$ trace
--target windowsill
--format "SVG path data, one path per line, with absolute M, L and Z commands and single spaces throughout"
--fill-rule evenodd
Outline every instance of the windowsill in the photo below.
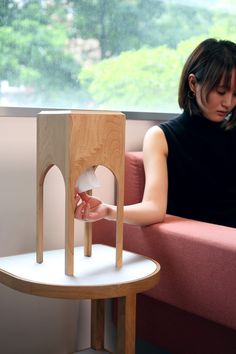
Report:
M 1 116 L 8 117 L 36 117 L 36 116 L 40 111 L 45 110 L 62 110 L 62 107 L 61 109 L 49 108 L 51 109 L 45 108 L 39 108 L 17 107 L 0 107 L 0 118 Z M 165 121 L 177 114 L 179 113 L 177 112 L 173 113 L 159 112 L 143 112 L 127 111 L 123 111 L 123 112 L 126 116 L 128 120 L 143 120 L 154 121 L 156 120 L 161 121 Z

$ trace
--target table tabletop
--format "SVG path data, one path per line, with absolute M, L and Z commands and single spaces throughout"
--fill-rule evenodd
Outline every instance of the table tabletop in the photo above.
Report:
M 158 282 L 160 267 L 159 263 L 147 257 L 127 251 L 123 251 L 123 266 L 119 268 L 115 267 L 116 252 L 116 248 L 105 245 L 94 244 L 92 248 L 92 256 L 88 257 L 84 256 L 84 247 L 74 247 L 74 276 L 69 276 L 65 274 L 65 249 L 44 251 L 44 263 L 37 263 L 35 252 L 4 257 L 0 257 L 0 282 L 10 287 L 20 291 L 35 295 L 58 298 L 94 299 L 126 296 L 128 291 L 136 293 L 145 291 L 152 287 Z

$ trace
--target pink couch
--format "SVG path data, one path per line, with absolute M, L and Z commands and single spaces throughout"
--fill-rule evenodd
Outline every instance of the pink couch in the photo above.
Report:
M 145 227 L 129 225 L 124 225 L 124 249 L 139 253 L 157 260 L 161 265 L 161 281 L 155 288 L 148 292 L 139 296 L 137 306 L 137 335 L 171 353 L 190 354 L 236 354 L 236 229 L 167 215 L 164 222 Z M 142 152 L 130 152 L 126 154 L 125 185 L 125 205 L 141 201 L 145 180 L 142 156 Z M 115 245 L 115 223 L 103 220 L 93 224 L 93 242 Z

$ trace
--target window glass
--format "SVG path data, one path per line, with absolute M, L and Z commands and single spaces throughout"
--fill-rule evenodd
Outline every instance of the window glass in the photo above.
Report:
M 236 4 L 234 0 L 95 0 L 5 0 L 0 2 L 0 43 L 1 47 L 0 66 L 0 106 L 107 109 L 162 112 L 173 112 L 178 110 L 177 101 L 178 82 L 182 66 L 187 56 L 198 43 L 208 37 L 212 37 L 236 41 Z

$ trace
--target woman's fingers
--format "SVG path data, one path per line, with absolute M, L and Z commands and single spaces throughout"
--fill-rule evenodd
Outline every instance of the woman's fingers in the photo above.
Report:
M 76 187 L 75 186 L 74 193 L 74 212 L 76 209 L 78 204 L 81 199 L 80 195 L 79 194 L 78 188 Z
M 92 205 L 83 201 L 75 207 L 75 212 L 74 214 L 75 218 L 79 219 L 80 220 L 87 221 L 91 222 L 99 220 L 105 217 L 107 209 L 107 207 L 99 201 L 97 201 L 97 205 Z
M 86 204 L 85 202 L 81 202 L 80 204 L 76 206 L 74 215 L 75 217 L 76 218 L 82 220 L 84 219 Z
M 79 195 L 76 195 L 74 198 L 74 207 L 75 209 L 77 205 L 80 200 L 81 199 Z

